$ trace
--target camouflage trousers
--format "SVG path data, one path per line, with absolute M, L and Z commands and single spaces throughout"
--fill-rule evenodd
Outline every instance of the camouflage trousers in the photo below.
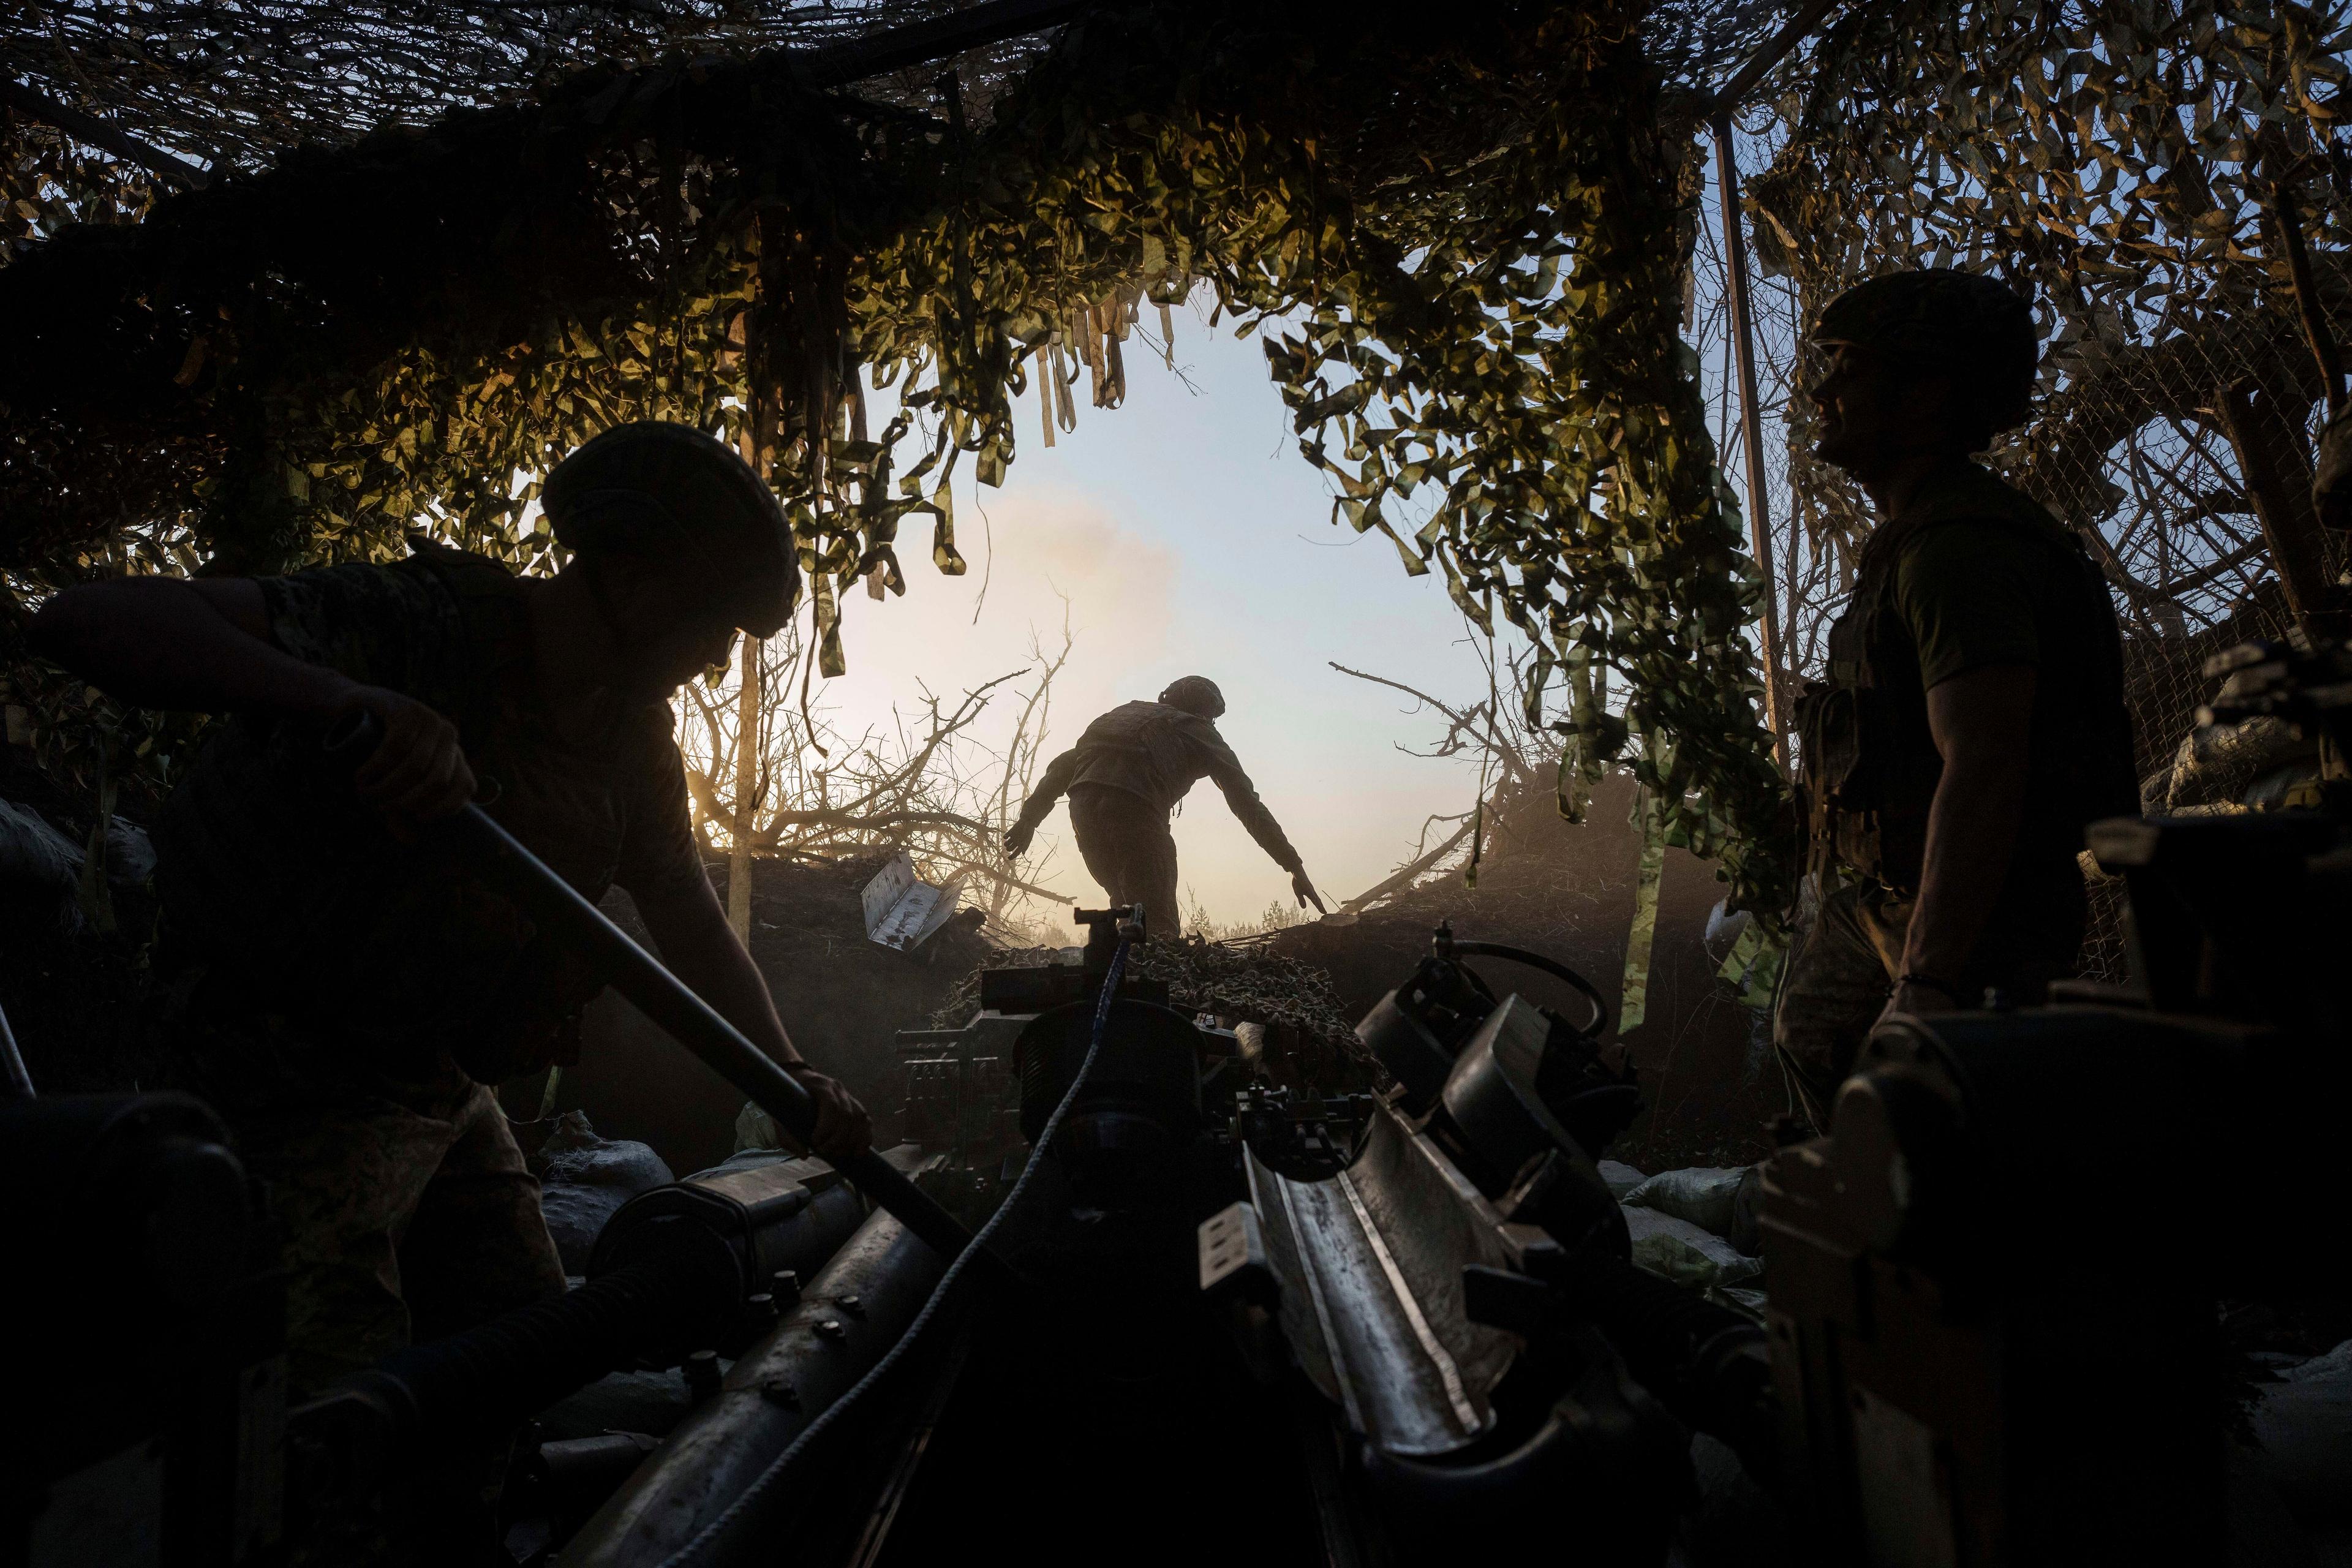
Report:
M 566 1289 L 564 1273 L 540 1209 L 540 1192 L 494 1095 L 441 1054 L 404 1072 L 352 1070 L 327 1044 L 276 1018 L 242 1018 L 182 1032 L 180 1058 L 186 1087 L 210 1100 L 228 1121 L 248 1171 L 266 1184 L 287 1275 L 289 1379 L 298 1395 L 318 1391 L 415 1342 L 440 1338 Z M 338 1515 L 296 1555 L 298 1563 L 488 1563 L 499 1560 L 493 1521 L 506 1468 L 507 1439 L 494 1436 L 440 1454 L 364 1510 Z
M 1181 934 L 1177 853 L 1165 815 L 1140 797 L 1120 788 L 1082 784 L 1069 791 L 1068 805 L 1073 832 L 1088 872 L 1103 889 L 1113 905 L 1142 904 L 1147 937 L 1171 942 Z
M 1833 887 L 1823 894 L 1811 921 L 1800 923 L 1773 1005 L 1773 1039 L 1795 1110 L 1818 1131 L 1827 1131 L 1833 1099 L 1889 998 L 1899 975 L 1915 902 L 1910 897 L 1874 882 Z M 2000 990 L 2016 1005 L 2040 1003 L 2050 982 L 2074 973 L 2087 919 L 2087 900 L 2080 878 L 2070 862 L 2059 875 L 2016 879 L 2004 890 L 1967 966 L 1951 979 L 1960 991 L 1959 1006 L 1978 1006 L 1988 990 Z
M 268 1183 L 274 1216 L 283 1228 L 289 1282 L 289 1372 L 296 1385 L 315 1388 L 372 1364 L 416 1340 L 436 1339 L 565 1289 L 564 1274 L 540 1210 L 540 1193 L 492 1091 L 452 1071 L 453 1082 L 389 1086 L 231 1120 L 248 1168 Z

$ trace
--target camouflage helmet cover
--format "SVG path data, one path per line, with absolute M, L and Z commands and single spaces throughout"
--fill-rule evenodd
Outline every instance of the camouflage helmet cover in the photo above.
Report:
M 1993 434 L 2013 426 L 2025 419 L 2040 352 L 2030 303 L 1996 279 L 1954 268 L 1899 271 L 1866 280 L 1841 293 L 1823 309 L 1809 337 L 1817 345 L 1852 344 L 1926 368 L 1958 373 L 1969 384 Z
M 647 420 L 614 426 L 577 448 L 551 471 L 542 489 L 542 503 L 558 542 L 589 555 L 603 552 L 679 562 L 704 577 L 731 624 L 757 637 L 770 637 L 789 619 L 799 597 L 799 570 L 790 525 L 775 496 L 735 451 L 711 436 L 686 425 Z
M 1159 702 L 1213 720 L 1223 715 L 1227 709 L 1220 689 L 1213 681 L 1198 675 L 1184 677 L 1173 682 L 1160 694 Z

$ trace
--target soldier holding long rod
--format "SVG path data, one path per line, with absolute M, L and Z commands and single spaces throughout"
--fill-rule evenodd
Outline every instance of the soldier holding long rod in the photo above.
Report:
M 588 900 L 626 887 L 671 970 L 811 1092 L 818 1152 L 855 1156 L 871 1141 L 866 1111 L 794 1050 L 758 970 L 728 925 L 695 850 L 667 698 L 725 657 L 736 631 L 771 635 L 794 607 L 799 582 L 789 529 L 775 498 L 734 452 L 687 426 L 645 423 L 607 431 L 557 467 L 545 482 L 545 511 L 572 560 L 551 579 L 526 579 L 485 558 L 425 544 L 393 565 L 347 564 L 272 579 L 113 580 L 58 594 L 33 625 L 34 647 L 124 701 L 226 714 L 165 808 L 155 837 L 176 1062 L 187 1083 L 226 1115 L 287 1233 L 291 1368 L 298 1390 L 316 1389 L 417 1339 L 446 1334 L 565 1287 L 531 1178 L 492 1092 L 496 1083 L 569 1058 L 581 1008 L 603 985 L 573 944 L 540 927 L 446 836 L 416 831 L 475 801 Z M 320 750 L 326 723 L 360 712 L 383 738 L 353 776 L 341 777 Z

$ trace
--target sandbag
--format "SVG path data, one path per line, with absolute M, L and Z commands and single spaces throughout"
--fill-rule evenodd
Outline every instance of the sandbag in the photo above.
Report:
M 2168 812 L 2238 801 L 2257 779 L 2287 763 L 2316 757 L 2317 742 L 2278 718 L 2260 715 L 2234 725 L 2206 725 L 2182 740 L 2168 773 L 2162 776 L 2165 793 L 2160 800 L 2142 803 L 2148 809 Z M 2221 694 L 2231 695 L 2231 686 L 2225 681 Z
M 78 894 L 85 857 L 84 847 L 63 834 L 32 808 L 0 799 L 0 897 L 15 907 L 48 910 L 62 929 L 78 930 L 82 921 Z M 108 825 L 106 873 L 110 885 L 118 889 L 143 888 L 154 873 L 156 856 L 146 830 L 117 816 Z
M 2261 1388 L 2250 1414 L 2250 1426 L 2260 1447 L 2261 1470 L 2300 1522 L 2311 1528 L 2352 1526 L 2352 1340 L 2323 1355 L 2280 1371 L 2280 1382 Z
M 0 799 L 0 893 L 13 907 L 49 910 L 62 926 L 76 927 L 79 923 L 75 901 L 83 858 L 82 849 L 30 808 Z
M 1740 1187 L 1754 1181 L 1753 1167 L 1710 1168 L 1699 1166 L 1656 1174 L 1622 1196 L 1625 1205 L 1645 1207 L 1689 1222 L 1718 1237 L 1730 1237 L 1736 1233 Z
M 144 886 L 152 878 L 156 866 L 156 855 L 150 837 L 144 829 L 118 816 L 109 821 L 107 870 L 110 882 L 118 888 Z
M 1721 1238 L 1691 1223 L 1654 1209 L 1628 1206 L 1623 1212 L 1632 1237 L 1632 1261 L 1638 1267 L 1689 1288 L 1701 1289 L 1738 1284 L 1761 1275 L 1762 1261 L 1743 1255 Z
M 1598 1163 L 1598 1171 L 1612 1197 L 1622 1202 L 1628 1193 L 1639 1187 L 1649 1179 L 1644 1173 L 1627 1164 L 1615 1161 L 1602 1160 Z
M 636 1194 L 672 1183 L 673 1175 L 660 1157 L 642 1142 L 605 1140 L 596 1135 L 584 1114 L 575 1110 L 562 1114 L 532 1163 L 541 1178 L 541 1210 L 567 1274 L 584 1274 L 597 1237 L 613 1213 Z

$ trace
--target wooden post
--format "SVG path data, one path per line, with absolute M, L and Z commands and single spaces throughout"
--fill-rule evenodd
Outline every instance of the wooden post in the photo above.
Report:
M 759 734 L 761 690 L 761 641 L 747 633 L 743 639 L 735 768 L 735 807 L 732 820 L 727 920 L 739 939 L 749 946 L 751 917 L 752 875 L 751 836 L 755 828 L 757 779 L 760 761 Z
M 1716 121 L 1713 128 L 1725 255 L 1727 290 L 1739 385 L 1748 521 L 1752 552 L 1764 584 L 1761 626 L 1767 725 L 1775 737 L 1775 755 L 1785 767 L 1788 758 L 1778 599 L 1764 468 L 1764 452 L 1755 367 L 1744 237 L 1738 209 L 1738 177 L 1728 116 Z
M 2325 541 L 2310 500 L 2312 475 L 2302 452 L 2299 420 L 2291 423 L 2273 395 L 2256 401 L 2248 383 L 2239 381 L 2217 388 L 2213 410 L 2234 451 L 2246 489 L 2294 618 L 2306 637 L 2341 638 L 2350 628 L 2326 567 Z
M 2311 268 L 2298 205 L 2291 182 L 2293 162 L 2285 146 L 2284 134 L 2273 126 L 2263 137 L 2269 182 L 2270 209 L 2284 256 L 2288 264 L 2291 283 L 2306 339 L 2322 378 L 2325 397 L 2331 419 L 2343 411 L 2346 404 L 2345 369 Z

